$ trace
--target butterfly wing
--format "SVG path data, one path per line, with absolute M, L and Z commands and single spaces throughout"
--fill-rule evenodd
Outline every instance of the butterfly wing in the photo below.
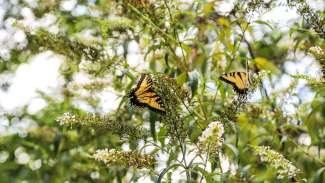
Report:
M 135 95 L 138 96 L 142 94 L 147 92 L 147 91 L 151 89 L 152 84 L 152 80 L 148 74 L 142 74 L 140 79 L 135 90 Z
M 243 94 L 247 92 L 248 88 L 248 77 L 247 73 L 243 72 L 233 72 L 231 73 L 227 73 L 220 76 L 220 79 L 227 83 L 231 84 L 236 92 Z
M 145 93 L 138 97 L 139 102 L 146 104 L 146 106 L 153 110 L 161 112 L 165 112 L 161 98 L 159 95 L 151 91 L 149 91 Z
M 151 109 L 152 110 L 159 112 L 165 112 L 165 109 L 164 109 L 161 97 L 155 92 L 151 89 L 152 85 L 152 81 L 149 75 L 147 74 L 142 74 L 139 82 L 138 83 L 136 88 L 132 90 L 129 96 L 132 104 L 137 105 L 135 106 L 143 107 L 145 106 Z

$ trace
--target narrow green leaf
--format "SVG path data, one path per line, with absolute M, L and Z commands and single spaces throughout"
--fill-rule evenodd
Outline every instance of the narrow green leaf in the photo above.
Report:
M 202 168 L 198 166 L 197 166 L 193 168 L 195 169 L 193 170 L 196 170 L 200 172 L 204 177 L 207 183 L 211 183 L 215 182 L 213 179 L 211 174 Z
M 155 124 L 158 119 L 158 117 L 156 113 L 151 111 L 150 110 L 149 117 L 150 125 L 150 129 L 151 135 L 154 140 L 155 142 L 156 140 L 156 133 Z
M 253 21 L 258 24 L 265 25 L 271 29 L 272 31 L 273 29 L 273 28 L 268 22 L 261 20 L 255 20 L 257 21 Z
M 179 164 L 174 164 L 164 169 L 160 174 L 157 180 L 157 183 L 161 183 L 162 180 L 165 174 L 170 170 L 177 167 L 182 166 Z

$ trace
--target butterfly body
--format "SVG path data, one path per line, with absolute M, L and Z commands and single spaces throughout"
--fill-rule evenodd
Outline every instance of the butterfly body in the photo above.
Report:
M 131 104 L 135 106 L 142 107 L 147 107 L 152 110 L 157 112 L 164 113 L 165 113 L 165 109 L 161 98 L 152 88 L 152 80 L 148 74 L 142 74 L 140 79 L 136 87 L 137 88 L 132 89 L 128 95 Z
M 220 76 L 219 78 L 223 81 L 232 85 L 234 90 L 238 93 L 241 94 L 246 94 L 249 88 L 250 82 L 248 75 L 246 72 L 230 72 L 232 73 L 227 73 Z

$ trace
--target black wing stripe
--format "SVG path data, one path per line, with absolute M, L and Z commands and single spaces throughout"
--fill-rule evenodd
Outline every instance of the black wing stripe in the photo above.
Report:
M 240 72 L 236 73 L 235 72 L 236 76 L 237 76 L 242 80 L 243 80 L 242 76 Z
M 238 78 L 239 76 L 239 79 L 237 78 L 238 81 L 236 82 L 241 83 L 245 88 L 245 82 L 243 76 L 242 78 L 242 73 L 241 72 L 237 72 L 236 75 Z M 239 90 L 239 87 L 237 85 L 236 86 Z
M 236 83 L 234 82 L 233 82 L 227 79 L 226 77 L 228 77 L 228 74 L 226 75 L 218 77 L 223 81 L 227 83 L 232 85 Z
M 246 83 L 245 74 L 247 73 L 241 72 L 230 72 L 232 73 L 227 73 L 220 76 L 219 78 L 223 81 L 227 83 L 232 85 L 233 88 L 237 93 L 244 94 L 247 92 L 248 88 L 246 88 Z M 239 83 L 240 81 L 244 86 L 245 88 L 243 89 L 241 89 L 238 87 Z M 231 81 L 228 79 L 227 78 L 230 77 L 234 77 L 235 79 L 235 81 Z

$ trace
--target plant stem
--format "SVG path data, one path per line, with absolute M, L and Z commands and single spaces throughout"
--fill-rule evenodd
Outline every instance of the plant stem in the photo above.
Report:
M 210 144 L 208 147 L 208 150 L 206 154 L 206 158 L 204 164 L 204 171 L 206 171 L 207 163 L 209 158 Z M 202 174 L 200 181 L 200 183 L 202 183 L 203 179 L 204 174 L 203 176 Z

